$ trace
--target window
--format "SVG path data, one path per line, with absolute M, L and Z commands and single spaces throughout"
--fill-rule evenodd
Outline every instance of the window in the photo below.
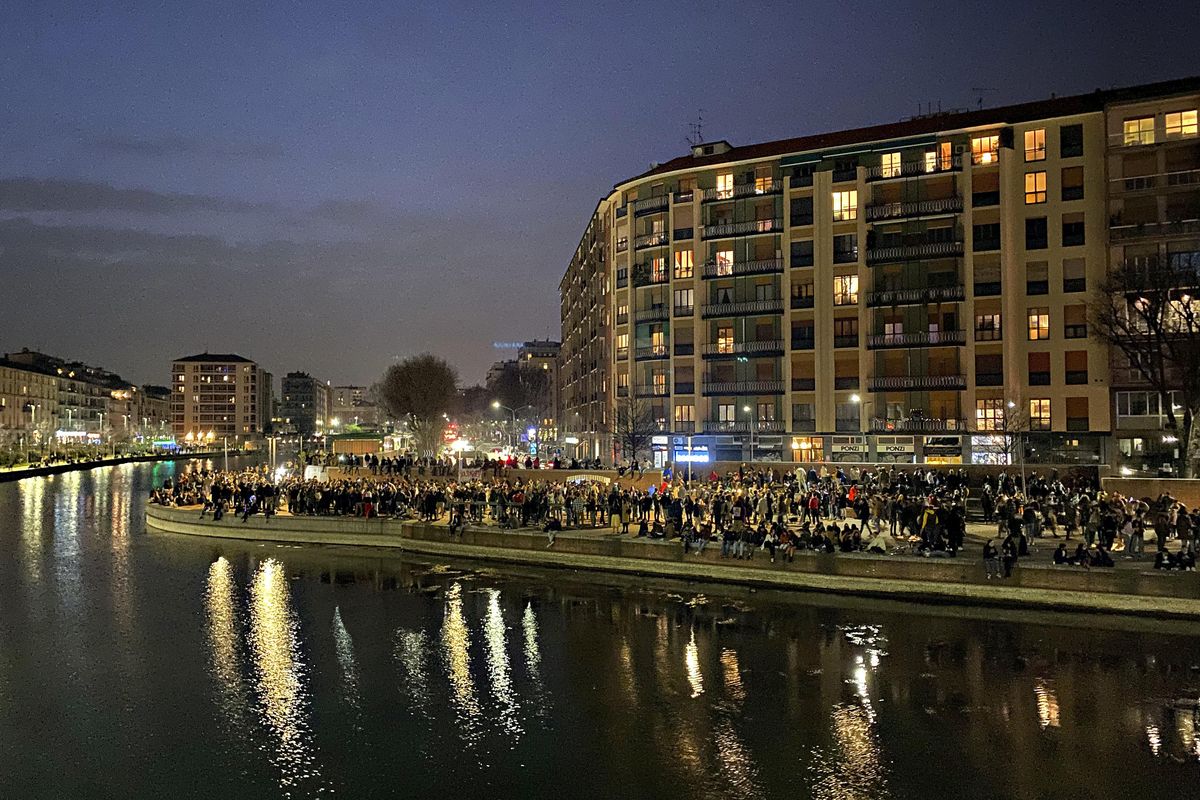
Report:
M 836 221 L 851 221 L 857 219 L 857 190 L 835 191 L 832 196 L 833 206 L 833 219 Z
M 765 194 L 773 190 L 774 186 L 774 180 L 772 176 L 770 167 L 758 167 L 755 173 L 755 194 Z
M 1154 144 L 1154 116 L 1123 120 L 1123 144 L 1127 146 Z
M 1051 424 L 1051 400 L 1047 398 L 1030 399 L 1029 408 L 1030 430 L 1050 430 Z
M 674 252 L 674 279 L 683 279 L 692 278 L 694 274 L 693 252 L 690 250 L 682 250 Z
M 662 371 L 657 371 L 652 374 L 652 380 L 653 394 L 656 396 L 666 396 L 669 392 L 667 382 L 668 376 L 666 372 Z M 657 344 L 655 347 L 657 353 Z
M 1043 171 L 1025 173 L 1025 203 L 1030 204 L 1045 203 L 1047 198 L 1047 173 Z
M 1028 312 L 1028 341 L 1048 340 L 1050 328 L 1049 317 L 1049 308 L 1030 308 Z
M 732 354 L 734 351 L 734 336 L 732 327 L 722 327 L 717 329 L 717 352 L 724 354 Z
M 1027 250 L 1045 249 L 1048 245 L 1048 232 L 1047 219 L 1044 217 L 1026 219 L 1025 224 L 1025 246 Z
M 843 234 L 833 236 L 834 263 L 849 263 L 858 261 L 858 243 L 857 234 Z
M 1085 225 L 1082 213 L 1078 214 L 1064 215 L 1062 222 L 1062 246 L 1077 246 L 1085 244 Z
M 1005 431 L 1005 407 L 1003 399 L 998 398 L 977 399 L 976 406 L 976 428 L 980 431 Z
M 651 259 L 650 267 L 651 281 L 654 283 L 665 283 L 667 279 L 665 265 L 665 256 L 656 256 Z
M 1063 260 L 1063 292 L 1081 292 L 1086 290 L 1086 261 L 1082 257 Z
M 629 383 L 629 374 L 621 372 L 616 374 L 616 386 L 620 394 L 621 389 L 627 390 Z
M 856 305 L 858 302 L 858 275 L 834 276 L 834 301 L 835 305 Z
M 926 172 L 934 172 L 951 169 L 952 165 L 952 146 L 950 142 L 940 142 L 935 150 L 926 151 L 924 155 L 924 167 Z
M 757 404 L 757 420 L 772 422 L 776 420 L 776 404 L 773 402 L 761 402 Z
M 1045 129 L 1028 130 L 1024 134 L 1024 153 L 1026 162 L 1040 161 L 1046 159 Z
M 1002 337 L 1002 330 L 1001 315 L 998 311 L 997 313 L 981 314 L 976 315 L 975 320 L 975 341 L 999 341 Z
M 791 263 L 791 267 L 811 267 L 814 263 L 814 245 L 813 240 L 792 241 L 790 245 Z
M 973 225 L 973 251 L 981 251 L 996 250 L 1000 249 L 1000 223 L 985 223 Z
M 776 289 L 773 283 L 759 283 L 754 285 L 755 296 L 755 300 L 771 300 L 776 298 Z
M 1177 112 L 1170 112 L 1164 115 L 1166 138 L 1174 138 L 1190 136 L 1196 136 L 1198 132 L 1198 121 L 1196 108 Z
M 811 225 L 813 222 L 813 198 L 810 196 L 792 198 L 790 205 L 790 221 L 791 225 L 796 226 Z
M 674 421 L 677 423 L 691 423 L 695 421 L 695 406 L 692 404 L 678 404 L 674 406 Z
M 858 317 L 835 318 L 833 331 L 834 335 L 834 347 L 857 347 L 858 343 Z
M 972 165 L 986 165 L 998 162 L 999 140 L 998 134 L 989 136 L 977 137 L 971 139 L 972 155 Z
M 618 333 L 615 338 L 617 357 L 622 358 L 627 357 L 629 345 L 629 333 Z
M 897 152 L 883 154 L 881 160 L 881 176 L 884 178 L 896 177 L 901 175 L 901 154 Z
M 1051 384 L 1051 361 L 1049 352 L 1032 352 L 1027 355 L 1028 365 L 1028 382 L 1030 386 L 1046 386 Z
M 733 197 L 733 173 L 718 173 L 717 180 L 716 195 L 718 199 L 728 199 Z
M 732 403 L 722 403 L 718 405 L 718 420 L 722 422 L 736 422 L 736 405 Z
M 728 276 L 733 274 L 733 250 L 722 250 L 716 252 L 715 259 L 717 267 L 717 276 Z
M 694 295 L 694 289 L 676 289 L 674 292 L 674 306 L 676 313 L 690 313 L 693 307 Z
M 1083 128 L 1081 124 L 1073 124 L 1060 126 L 1060 157 L 1064 158 L 1075 157 L 1083 155 Z
M 628 320 L 628 313 L 629 309 L 627 301 L 620 301 L 616 307 L 616 318 L 618 325 Z
M 1062 168 L 1061 175 L 1061 199 L 1065 201 L 1082 199 L 1084 195 L 1084 172 L 1082 166 Z

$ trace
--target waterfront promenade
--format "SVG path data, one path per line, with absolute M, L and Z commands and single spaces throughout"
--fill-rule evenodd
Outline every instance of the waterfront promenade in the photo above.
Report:
M 139 463 L 159 461 L 172 461 L 214 458 L 222 455 L 221 451 L 209 452 L 179 453 L 178 454 L 162 453 L 129 455 L 74 462 L 61 462 L 39 466 L 23 466 L 0 469 L 0 483 L 36 477 L 43 477 L 71 472 L 131 463 Z

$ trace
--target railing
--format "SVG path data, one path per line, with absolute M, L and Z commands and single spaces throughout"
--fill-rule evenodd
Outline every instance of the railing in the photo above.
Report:
M 628 211 L 628 205 L 622 205 L 616 209 L 615 214 L 616 218 L 621 218 L 626 216 Z
M 866 297 L 866 303 L 867 307 L 880 306 L 892 306 L 944 302 L 956 302 L 965 300 L 965 288 L 962 284 L 952 286 L 919 288 L 913 289 L 886 289 L 869 292 Z
M 662 195 L 644 199 L 640 199 L 634 202 L 634 210 L 635 216 L 639 216 L 664 210 L 668 207 L 669 197 L 666 195 Z
M 836 376 L 834 379 L 834 386 L 835 390 L 857 390 L 859 387 L 859 376 Z
M 640 310 L 635 313 L 635 318 L 638 323 L 656 321 L 664 321 L 668 319 L 669 315 L 669 309 L 666 305 L 653 307 L 645 310 Z
M 962 156 L 955 155 L 947 157 L 938 156 L 931 162 L 920 160 L 903 162 L 898 166 L 880 164 L 866 169 L 866 181 L 918 176 L 940 174 L 948 172 L 958 171 L 962 169 Z
M 636 397 L 664 397 L 669 395 L 669 387 L 665 384 L 653 384 L 649 385 L 637 385 L 634 393 Z
M 1118 242 L 1145 237 L 1155 236 L 1200 234 L 1200 220 L 1184 220 L 1160 222 L 1152 222 L 1126 225 L 1122 223 L 1119 217 L 1112 217 L 1110 221 L 1110 241 Z
M 706 239 L 779 232 L 782 228 L 782 218 L 773 218 L 769 219 L 708 225 L 703 227 L 702 238 Z
M 692 202 L 694 195 L 692 190 L 684 191 L 675 192 L 673 196 L 673 203 L 687 203 Z
M 615 314 L 615 324 L 622 325 L 628 323 L 629 316 L 628 313 L 623 314 Z
M 803 433 L 812 433 L 816 431 L 816 423 L 814 418 L 799 418 L 793 419 L 792 428 L 792 432 Z
M 782 299 L 766 299 L 735 302 L 706 304 L 703 308 L 703 318 L 713 317 L 747 315 L 752 314 L 781 313 L 783 309 Z
M 810 334 L 809 336 L 799 337 L 793 337 L 791 340 L 791 349 L 803 351 L 806 350 L 813 350 L 815 347 L 815 338 Z M 811 332 L 812 328 L 807 329 Z
M 810 294 L 808 295 L 791 295 L 791 305 L 790 303 L 792 309 L 812 309 L 815 305 L 815 297 Z
M 744 355 L 783 353 L 783 340 L 757 340 L 755 341 L 704 343 L 702 347 L 702 356 L 711 358 L 732 357 Z
M 759 420 L 752 423 L 748 421 L 734 421 L 704 420 L 704 429 L 705 433 L 748 433 L 752 430 L 757 433 L 782 433 L 785 429 L 784 423 L 779 420 Z
M 997 372 L 992 372 L 984 373 L 976 372 L 975 386 L 1002 386 L 1004 382 L 1003 379 L 1003 373 Z
M 672 425 L 672 432 L 678 434 L 693 434 L 696 430 L 696 425 L 694 421 L 683 421 L 675 420 Z
M 668 357 L 668 351 L 666 345 L 654 345 L 656 346 L 640 347 L 636 348 L 635 353 L 635 360 L 664 359 Z
M 919 417 L 889 419 L 883 418 L 871 418 L 870 423 L 871 432 L 900 432 L 935 433 L 957 431 L 962 431 L 966 429 L 966 420 L 961 418 L 939 419 Z
M 1086 278 L 1063 278 L 1063 293 L 1073 293 L 1086 291 Z
M 728 263 L 729 264 L 708 263 L 702 267 L 702 278 L 706 279 L 736 276 L 778 273 L 783 271 L 783 261 L 779 258 L 774 258 Z
M 1087 369 L 1083 370 L 1067 370 L 1065 373 L 1065 383 L 1068 385 L 1087 385 L 1089 374 Z
M 628 359 L 629 353 L 629 347 L 617 347 L 615 350 L 615 356 L 616 360 L 624 360 Z
M 962 390 L 966 388 L 965 375 L 957 375 L 929 376 L 887 376 L 870 378 L 868 382 L 868 389 L 872 391 L 939 390 Z
M 668 244 L 668 234 L 665 231 L 661 232 L 654 232 L 637 236 L 634 240 L 634 246 L 635 250 L 658 246 L 662 246 Z
M 793 188 L 801 188 L 813 186 L 813 176 L 810 172 L 809 174 L 794 174 L 789 177 L 789 185 Z
M 784 382 L 780 380 L 726 381 L 714 381 L 706 376 L 703 385 L 703 394 L 708 395 L 736 395 L 759 394 L 782 394 L 784 390 Z
M 972 197 L 972 206 L 977 208 L 984 207 L 998 206 L 1000 202 L 1001 193 L 997 190 L 993 191 L 973 192 Z
M 692 316 L 694 313 L 694 305 L 678 305 L 674 307 L 674 317 L 683 317 Z
M 900 219 L 901 218 L 961 212 L 963 207 L 962 196 L 954 196 L 948 198 L 907 202 L 898 202 L 869 205 L 866 210 L 866 217 L 868 221 Z
M 763 196 L 782 192 L 782 181 L 775 179 L 769 179 L 762 181 L 735 185 L 730 189 L 707 188 L 702 191 L 702 202 L 724 201 L 748 197 Z
M 658 272 L 657 273 L 647 266 L 640 266 L 634 270 L 633 277 L 633 286 L 638 287 L 652 285 L 661 285 L 669 282 L 669 276 L 665 269 Z
M 997 281 L 979 281 L 974 283 L 973 288 L 974 295 L 977 297 L 996 296 L 1001 295 L 1001 283 L 998 279 Z
M 869 335 L 867 341 L 867 347 L 871 349 L 880 349 L 894 347 L 933 346 L 955 346 L 965 344 L 967 333 L 963 330 L 948 330 L 946 331 L 924 331 L 901 333 L 886 333 Z
M 962 255 L 964 246 L 962 240 L 943 242 L 929 242 L 919 244 L 869 248 L 867 254 L 867 263 L 879 263 L 917 258 L 944 257 Z

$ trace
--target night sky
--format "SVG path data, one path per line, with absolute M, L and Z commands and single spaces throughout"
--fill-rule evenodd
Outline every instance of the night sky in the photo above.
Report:
M 31 347 L 100 364 L 140 382 L 166 382 L 171 358 L 204 350 L 243 353 L 277 374 L 300 368 L 335 382 L 372 382 L 394 358 L 428 350 L 449 358 L 466 381 L 478 381 L 498 353 L 491 342 L 559 336 L 558 283 L 596 200 L 617 181 L 685 152 L 688 124 L 703 107 L 706 137 L 741 144 L 901 119 L 929 100 L 945 108 L 974 106 L 979 85 L 987 106 L 1200 73 L 1196 0 L 1143 6 L 1102 2 L 856 3 L 440 3 L 428 10 L 395 2 L 277 3 L 165 2 L 0 2 L 0 351 Z

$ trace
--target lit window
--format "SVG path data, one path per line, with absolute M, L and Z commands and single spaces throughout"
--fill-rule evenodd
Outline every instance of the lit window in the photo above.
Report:
M 834 276 L 834 301 L 835 305 L 854 305 L 858 303 L 858 275 Z
M 901 154 L 897 152 L 883 154 L 881 161 L 881 176 L 885 178 L 896 177 L 901 174 Z
M 1024 142 L 1025 162 L 1045 160 L 1046 156 L 1045 129 L 1036 129 L 1024 132 Z
M 717 332 L 717 349 L 718 353 L 727 354 L 732 354 L 734 351 L 734 336 L 732 327 L 720 327 Z
M 971 140 L 972 150 L 972 164 L 977 165 L 986 165 L 998 162 L 999 142 L 998 134 L 989 136 L 976 137 Z
M 618 321 L 628 318 L 628 302 L 621 302 L 617 304 L 616 313 Z
M 1005 429 L 1004 417 L 1005 413 L 1004 401 L 999 398 L 977 399 L 976 408 L 976 426 L 978 431 L 1001 431 Z
M 734 186 L 732 173 L 721 173 L 717 175 L 717 190 L 716 194 L 718 199 L 728 199 L 733 197 Z
M 1036 398 L 1029 401 L 1029 410 L 1030 430 L 1049 430 L 1051 427 L 1051 400 L 1047 398 Z
M 731 403 L 723 403 L 718 405 L 718 420 L 722 422 L 736 422 L 736 405 Z
M 695 421 L 695 406 L 691 404 L 679 404 L 674 406 L 674 419 L 676 423 L 689 423 Z
M 1036 204 L 1046 202 L 1047 196 L 1047 173 L 1043 171 L 1038 172 L 1025 173 L 1025 204 Z
M 764 194 L 773 190 L 774 186 L 774 181 L 769 167 L 765 168 L 757 168 L 755 178 L 755 190 L 756 194 Z
M 656 256 L 651 259 L 651 280 L 655 283 L 661 283 L 666 281 L 665 261 L 665 257 L 661 256 Z
M 1048 340 L 1050 337 L 1050 331 L 1049 312 L 1048 308 L 1030 308 L 1028 314 L 1028 341 Z
M 1171 138 L 1191 136 L 1196 136 L 1198 131 L 1197 109 L 1165 113 L 1165 134 L 1167 138 Z
M 1125 146 L 1154 144 L 1154 117 L 1142 117 L 1140 118 L 1126 119 L 1123 123 L 1123 142 Z
M 623 351 L 627 352 L 629 344 L 629 333 L 619 333 L 616 337 L 616 346 L 619 353 Z
M 857 190 L 834 192 L 832 196 L 833 202 L 833 219 L 836 221 L 851 221 L 857 219 Z
M 692 278 L 694 273 L 693 254 L 692 250 L 681 250 L 674 253 L 674 279 L 681 279 Z
M 717 274 L 720 276 L 728 276 L 733 274 L 733 250 L 723 250 L 716 253 Z

